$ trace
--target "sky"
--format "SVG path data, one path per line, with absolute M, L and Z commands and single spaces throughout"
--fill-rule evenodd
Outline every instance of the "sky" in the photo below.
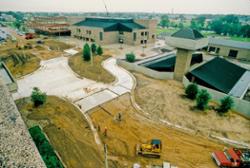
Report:
M 151 12 L 170 13 L 173 11 L 174 13 L 197 14 L 245 14 L 250 15 L 250 0 L 0 0 L 0 11 L 27 11 L 32 12 L 36 11 L 53 12 L 104 12 L 105 8 L 103 2 L 105 1 L 109 12 Z

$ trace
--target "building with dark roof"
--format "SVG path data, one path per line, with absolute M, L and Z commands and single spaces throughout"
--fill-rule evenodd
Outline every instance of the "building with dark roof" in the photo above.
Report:
M 95 42 L 99 44 L 106 44 L 123 43 L 131 45 L 135 45 L 144 44 L 155 42 L 155 33 L 157 24 L 156 20 L 134 19 L 109 18 L 86 18 L 79 22 L 74 24 L 71 28 L 71 36 L 90 42 Z
M 235 64 L 225 59 L 218 57 L 215 58 L 198 67 L 191 71 L 186 75 L 189 80 L 203 86 L 222 92 L 233 96 L 242 98 L 248 89 L 250 85 L 250 71 Z
M 222 56 L 239 59 L 242 60 L 250 61 L 250 42 L 243 42 L 231 40 L 228 40 L 220 38 L 209 38 L 208 49 L 208 53 L 216 55 Z

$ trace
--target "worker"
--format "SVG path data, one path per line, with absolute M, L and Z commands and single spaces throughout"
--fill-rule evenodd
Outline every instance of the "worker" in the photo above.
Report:
M 117 117 L 118 121 L 121 121 L 122 115 L 119 111 L 118 115 L 118 119 Z
M 107 127 L 105 127 L 104 132 L 104 136 L 107 137 Z

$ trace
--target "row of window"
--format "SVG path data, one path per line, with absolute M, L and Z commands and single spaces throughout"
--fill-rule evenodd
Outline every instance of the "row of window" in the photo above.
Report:
M 92 35 L 90 34 L 92 34 L 91 30 L 86 30 L 86 34 Z M 81 33 L 81 29 L 77 29 L 77 32 L 80 33 Z
M 213 52 L 217 54 L 219 54 L 220 50 L 220 48 L 216 47 L 218 48 L 211 46 L 208 48 L 208 52 Z M 236 50 L 230 49 L 228 55 L 230 57 L 236 58 L 238 54 L 238 51 Z

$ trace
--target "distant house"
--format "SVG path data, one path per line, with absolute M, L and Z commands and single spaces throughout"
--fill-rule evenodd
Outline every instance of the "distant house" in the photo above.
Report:
M 247 91 L 250 85 L 250 71 L 230 62 L 230 61 L 227 60 L 222 58 L 217 57 L 213 59 L 198 67 L 191 71 L 186 75 L 189 80 L 189 81 L 194 82 L 200 85 L 216 90 L 232 96 L 242 98 Z
M 148 19 L 134 19 L 112 18 L 85 18 L 85 19 L 75 24 L 71 28 L 71 35 L 76 38 L 81 39 L 88 42 L 95 42 L 99 44 L 108 44 L 123 43 L 131 45 L 137 45 L 150 43 L 155 42 L 156 38 L 156 31 L 157 21 Z
M 222 56 L 239 59 L 240 60 L 245 60 L 250 61 L 250 42 L 243 42 L 231 40 L 227 40 L 219 38 L 209 38 L 209 40 L 207 52 L 211 54 Z

